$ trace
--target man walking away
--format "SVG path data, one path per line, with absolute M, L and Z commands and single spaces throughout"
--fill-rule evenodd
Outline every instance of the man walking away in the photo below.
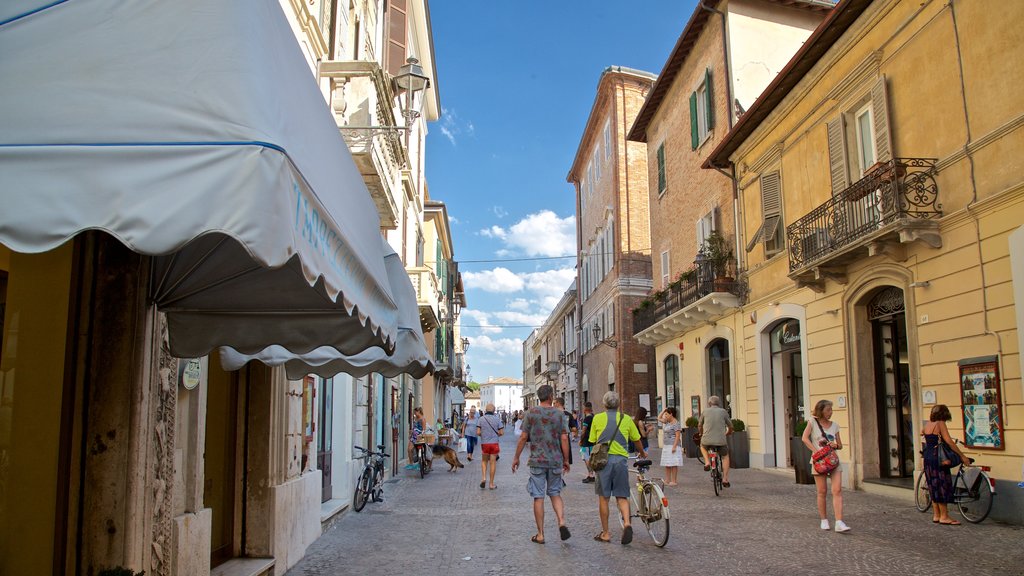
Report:
M 498 488 L 494 483 L 497 459 L 500 451 L 499 439 L 503 434 L 504 425 L 496 414 L 493 403 L 488 403 L 485 409 L 485 414 L 479 417 L 477 421 L 477 435 L 480 441 L 482 456 L 481 460 L 482 472 L 482 479 L 479 487 L 483 489 L 487 483 L 489 474 L 489 488 L 492 490 Z
M 589 439 L 589 434 L 592 424 L 594 416 L 591 402 L 587 401 L 584 404 L 580 438 L 580 450 L 582 458 L 587 468 L 587 476 L 581 481 L 584 483 L 595 483 L 595 478 L 594 472 L 590 466 L 590 456 L 592 444 Z
M 472 406 L 468 415 L 463 423 L 461 432 L 467 441 L 467 460 L 472 461 L 475 448 L 478 439 L 477 435 L 478 417 L 475 406 Z
M 704 471 L 710 471 L 708 447 L 714 447 L 722 459 L 722 486 L 727 488 L 731 486 L 729 480 L 730 459 L 726 436 L 733 433 L 732 423 L 728 413 L 721 405 L 721 399 L 716 394 L 708 398 L 708 406 L 699 418 L 698 431 L 701 435 L 701 444 L 700 448 L 705 462 Z
M 608 524 L 609 508 L 609 499 L 614 496 L 624 522 L 621 544 L 626 545 L 632 541 L 633 532 L 630 520 L 630 480 L 628 470 L 628 460 L 627 443 L 632 441 L 641 459 L 647 459 L 647 454 L 642 445 L 640 433 L 632 419 L 620 411 L 619 394 L 609 391 L 602 398 L 606 411 L 594 416 L 589 436 L 592 443 L 609 442 L 608 458 L 605 467 L 597 472 L 597 479 L 595 489 L 599 499 L 599 512 L 602 531 L 593 538 L 600 542 L 610 542 L 611 537 Z
M 562 411 L 566 421 L 567 430 L 570 432 L 569 443 L 568 462 L 570 466 L 573 464 L 572 445 L 572 435 L 576 434 L 577 430 L 577 423 L 572 414 L 565 409 L 564 399 L 560 397 L 554 399 L 553 406 Z
M 569 473 L 569 431 L 563 411 L 552 406 L 553 388 L 549 385 L 543 385 L 537 388 L 537 397 L 540 405 L 531 409 L 525 416 L 512 465 L 512 472 L 515 473 L 520 463 L 520 456 L 526 444 L 530 442 L 530 454 L 527 464 L 531 473 L 526 487 L 533 498 L 533 508 L 537 530 L 531 541 L 540 544 L 544 544 L 544 500 L 545 494 L 550 498 L 552 507 L 556 515 L 561 540 L 568 540 L 571 535 L 565 523 L 563 502 L 560 492 L 564 486 L 563 473 Z

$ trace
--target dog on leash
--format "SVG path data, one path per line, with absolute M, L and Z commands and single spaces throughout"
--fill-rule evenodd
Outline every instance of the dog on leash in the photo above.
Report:
M 439 444 L 432 445 L 432 451 L 435 456 L 442 456 L 447 464 L 450 466 L 449 472 L 455 472 L 459 468 L 464 468 L 464 466 L 459 459 L 456 451 L 450 447 Z

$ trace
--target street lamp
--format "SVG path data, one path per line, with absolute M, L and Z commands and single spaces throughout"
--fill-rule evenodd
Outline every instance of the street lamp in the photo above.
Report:
M 595 341 L 599 344 L 604 344 L 610 346 L 608 347 L 616 348 L 618 344 L 617 340 L 607 339 L 601 339 L 601 328 L 597 321 L 595 320 L 592 326 L 592 333 Z
M 414 122 L 420 115 L 416 101 L 416 96 L 426 90 L 430 85 L 430 80 L 425 74 L 416 57 L 409 57 L 404 65 L 400 68 L 399 73 L 394 78 L 395 84 L 399 91 L 405 94 L 405 101 L 402 107 L 402 113 L 405 120 L 405 126 L 407 138 L 411 127 Z

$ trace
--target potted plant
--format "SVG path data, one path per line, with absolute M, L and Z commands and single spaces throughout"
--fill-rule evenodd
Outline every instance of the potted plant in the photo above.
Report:
M 686 427 L 684 431 L 683 442 L 686 457 L 691 458 L 696 458 L 700 452 L 699 447 L 694 440 L 694 435 L 697 431 L 699 420 L 696 416 L 691 416 L 686 418 L 684 423 Z
M 746 430 L 744 421 L 740 419 L 732 419 L 733 433 L 727 437 L 727 441 L 730 453 L 730 463 L 732 468 L 749 468 L 749 434 Z
M 794 433 L 796 435 L 790 438 L 790 453 L 792 457 L 795 474 L 795 482 L 798 484 L 814 484 L 810 468 L 811 451 L 803 444 L 802 437 L 804 431 L 807 425 L 807 421 L 801 418 L 797 421 Z
M 720 286 L 734 282 L 734 278 L 728 276 L 728 264 L 732 260 L 733 256 L 731 249 L 727 240 L 718 232 L 714 231 L 706 237 L 700 251 L 708 265 L 715 282 L 716 290 L 720 290 Z

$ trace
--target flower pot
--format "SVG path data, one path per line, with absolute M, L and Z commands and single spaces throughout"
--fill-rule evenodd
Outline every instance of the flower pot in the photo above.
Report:
M 810 466 L 811 452 L 803 443 L 802 438 L 794 436 L 790 438 L 790 452 L 792 455 L 795 474 L 795 482 L 798 484 L 814 484 L 814 480 L 812 475 Z
M 745 429 L 743 431 L 734 431 L 732 435 L 727 436 L 727 442 L 730 454 L 730 468 L 749 468 L 749 434 Z

